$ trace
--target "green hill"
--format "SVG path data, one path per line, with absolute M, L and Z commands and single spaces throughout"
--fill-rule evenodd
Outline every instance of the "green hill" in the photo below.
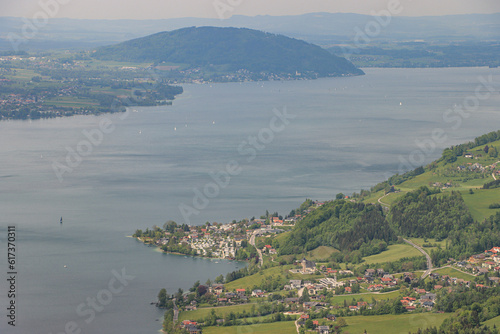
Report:
M 385 218 L 382 208 L 378 205 L 368 205 L 342 200 L 335 201 L 326 203 L 306 216 L 303 220 L 299 221 L 289 235 L 279 245 L 279 255 L 296 254 L 314 249 L 320 246 L 329 246 L 345 252 L 359 250 L 359 256 L 365 256 L 378 253 L 386 249 L 387 244 L 396 240 L 396 235 Z
M 184 69 L 200 68 L 207 71 L 216 72 L 225 72 L 248 71 L 254 73 L 266 72 L 283 75 L 315 77 L 362 75 L 363 71 L 357 68 L 346 59 L 335 56 L 318 46 L 299 40 L 279 35 L 243 28 L 190 27 L 167 32 L 162 32 L 141 38 L 131 40 L 115 45 L 98 48 L 94 53 L 95 58 L 105 60 L 178 64 Z
M 331 254 L 330 258 L 336 261 L 341 261 L 343 256 L 354 263 L 359 262 L 361 257 L 379 253 L 396 241 L 397 237 L 433 239 L 443 247 L 435 247 L 429 252 L 435 265 L 443 265 L 449 257 L 461 259 L 497 245 L 500 235 L 500 182 L 494 179 L 500 168 L 500 163 L 497 150 L 500 146 L 500 130 L 478 137 L 473 141 L 444 150 L 442 157 L 436 161 L 401 175 L 396 175 L 366 191 L 353 195 L 350 201 L 339 199 L 327 202 L 307 215 L 295 225 L 292 231 L 273 245 L 280 255 L 300 254 L 322 246 L 333 247 L 341 252 Z M 384 211 L 377 200 L 383 197 Z

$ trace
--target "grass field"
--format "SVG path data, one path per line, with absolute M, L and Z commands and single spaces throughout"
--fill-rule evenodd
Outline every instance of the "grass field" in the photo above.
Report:
M 441 275 L 448 275 L 451 277 L 455 277 L 461 279 L 467 280 L 469 281 L 474 279 L 476 277 L 475 276 L 464 273 L 461 272 L 453 268 L 448 268 L 439 269 L 432 271 Z
M 376 300 L 385 300 L 389 299 L 389 300 L 397 298 L 399 295 L 399 291 L 394 291 L 387 293 L 381 294 L 371 293 L 363 294 L 355 295 L 357 294 L 351 295 L 352 294 L 341 295 L 335 296 L 330 299 L 332 305 L 343 305 L 345 299 L 347 302 L 351 302 L 353 298 L 360 302 L 360 298 L 364 300 L 362 301 L 371 302 L 372 298 Z
M 44 101 L 44 105 L 51 105 L 55 106 L 72 107 L 77 108 L 90 106 L 97 106 L 100 104 L 94 100 L 88 99 L 80 99 L 76 97 L 58 97 L 53 99 Z
M 278 334 L 292 334 L 297 333 L 294 321 L 286 321 L 284 322 L 267 323 L 261 324 L 257 324 L 245 326 L 215 327 L 217 326 L 209 327 L 203 327 L 203 334 L 241 334 L 245 333 Z
M 324 260 L 328 259 L 330 255 L 336 252 L 340 252 L 338 250 L 332 247 L 324 246 L 320 246 L 315 249 L 310 251 L 309 251 L 305 257 L 306 259 L 314 261 L 323 260 Z
M 363 199 L 363 202 L 366 203 L 378 203 L 378 198 L 379 198 L 384 195 L 384 191 L 382 190 L 375 193 L 370 194 L 369 196 Z
M 483 324 L 488 326 L 492 328 L 493 328 L 494 324 L 498 329 L 500 326 L 500 316 L 498 316 L 496 317 L 491 319 L 484 322 Z
M 424 238 L 406 238 L 411 241 L 417 245 L 422 247 L 423 244 L 427 244 L 427 243 L 440 245 L 439 246 L 443 249 L 447 248 L 446 247 L 446 239 L 441 241 L 437 241 L 434 239 L 430 238 L 424 240 Z M 424 250 L 428 253 L 432 252 L 430 251 L 436 249 L 438 248 L 436 247 L 423 247 Z
M 470 194 L 467 190 L 462 192 L 462 196 L 472 215 L 475 220 L 481 221 L 497 213 L 500 209 L 489 209 L 488 206 L 494 203 L 500 203 L 500 188 L 496 188 L 494 189 L 474 189 L 474 194 Z M 492 177 L 490 181 L 493 181 Z
M 231 312 L 235 313 L 245 311 L 249 312 L 254 304 L 257 307 L 256 303 L 250 303 L 246 304 L 237 305 L 218 307 L 200 308 L 196 310 L 192 311 L 181 311 L 179 314 L 179 320 L 196 320 L 204 318 L 210 314 L 213 308 L 218 316 L 223 316 Z
M 366 332 L 370 334 L 385 334 L 389 333 L 394 334 L 406 334 L 410 332 L 416 332 L 420 328 L 425 328 L 433 326 L 439 327 L 440 325 L 450 314 L 422 313 L 417 313 L 413 314 L 391 315 L 367 316 L 359 316 L 345 317 L 348 326 L 343 328 L 343 334 L 360 334 Z
M 400 191 L 401 192 L 391 193 L 389 194 L 381 200 L 381 202 L 390 206 L 391 205 L 398 199 L 403 196 L 406 192 Z
M 248 276 L 239 279 L 225 284 L 226 291 L 231 291 L 238 288 L 251 288 L 255 285 L 259 286 L 263 281 L 267 280 L 270 276 L 274 276 L 275 278 L 279 275 L 281 275 L 283 280 L 286 280 L 285 276 L 289 269 L 294 266 L 289 265 L 287 266 L 279 266 L 270 268 L 263 270 L 262 274 L 258 273 Z
M 366 264 L 378 263 L 389 262 L 395 261 L 405 257 L 423 256 L 423 254 L 413 247 L 407 244 L 397 244 L 388 246 L 388 250 L 378 254 L 370 256 L 364 258 Z

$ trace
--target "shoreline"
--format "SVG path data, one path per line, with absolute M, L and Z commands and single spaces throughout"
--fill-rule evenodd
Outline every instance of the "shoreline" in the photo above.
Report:
M 209 257 L 198 255 L 185 254 L 177 252 L 166 251 L 162 249 L 160 248 L 162 247 L 152 244 L 146 244 L 140 237 L 126 236 L 132 238 L 140 242 L 144 245 L 150 245 L 155 248 L 155 251 L 157 251 L 163 254 L 168 254 L 181 256 L 185 256 L 194 258 L 198 258 L 210 260 L 223 260 L 228 261 L 245 262 L 248 266 L 248 262 L 247 260 L 243 260 L 229 259 L 217 257 Z

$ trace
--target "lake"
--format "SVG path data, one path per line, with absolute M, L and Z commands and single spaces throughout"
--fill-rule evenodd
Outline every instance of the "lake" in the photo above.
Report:
M 326 200 L 341 192 L 347 194 L 371 187 L 391 175 L 436 160 L 444 148 L 497 129 L 500 119 L 499 69 L 477 68 L 450 68 L 446 69 L 365 69 L 366 76 L 302 81 L 183 85 L 185 91 L 169 107 L 131 108 L 127 113 L 30 121 L 0 121 L 0 239 L 1 255 L 7 252 L 7 226 L 16 225 L 17 325 L 15 329 L 7 325 L 7 257 L 0 256 L 1 283 L 0 304 L 1 308 L 0 333 L 60 333 L 72 321 L 85 333 L 156 333 L 161 326 L 162 313 L 150 305 L 162 287 L 172 294 L 179 288 L 187 289 L 197 280 L 203 281 L 242 267 L 244 263 L 161 254 L 128 237 L 137 229 L 161 225 L 169 219 L 199 225 L 207 221 L 224 223 L 276 211 L 284 215 L 307 199 Z M 87 304 L 96 298 L 107 302 L 92 318 Z M 119 275 L 126 284 L 120 292 L 110 293 L 110 282 Z

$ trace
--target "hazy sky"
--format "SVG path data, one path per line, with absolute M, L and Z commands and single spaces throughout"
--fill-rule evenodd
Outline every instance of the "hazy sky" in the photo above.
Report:
M 14 16 L 32 18 L 44 11 L 48 13 L 50 17 L 62 17 L 96 19 L 156 19 L 182 17 L 200 17 L 219 18 L 221 13 L 226 18 L 233 14 L 254 16 L 255 15 L 290 15 L 314 12 L 346 12 L 368 14 L 387 8 L 390 2 L 398 2 L 403 9 L 400 15 L 409 16 L 438 15 L 477 13 L 500 13 L 500 0 L 14 0 L 0 0 L 0 16 Z M 52 4 L 44 9 L 43 4 Z M 215 8 L 219 5 L 219 13 Z

